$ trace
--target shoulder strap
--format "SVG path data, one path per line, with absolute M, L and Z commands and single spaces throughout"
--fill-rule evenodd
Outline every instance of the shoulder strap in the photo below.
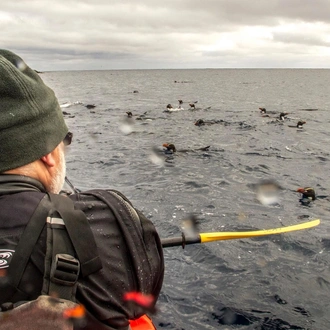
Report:
M 46 249 L 44 278 L 43 283 L 42 294 L 53 296 L 64 299 L 75 301 L 75 297 L 80 268 L 80 262 L 74 257 L 76 256 L 74 248 L 67 234 L 64 222 L 59 216 L 56 211 L 47 217 L 47 245 Z
M 48 214 L 50 205 L 47 195 L 45 195 L 41 200 L 36 209 L 32 217 L 28 223 L 24 231 L 16 248 L 8 269 L 5 286 L 8 287 L 8 281 L 9 283 L 10 289 L 6 290 L 1 290 L 1 294 L 6 296 L 6 300 L 2 295 L 2 301 L 14 299 L 12 301 L 26 300 L 28 295 L 18 289 L 19 284 L 31 254 L 42 231 L 45 225 L 45 220 Z
M 97 248 L 94 237 L 87 219 L 84 213 L 80 210 L 75 210 L 73 201 L 69 197 L 55 194 L 49 194 L 50 199 L 56 211 L 57 211 L 64 223 L 68 234 L 80 262 L 81 268 L 81 272 L 83 277 L 87 276 L 101 269 L 102 267 L 101 261 L 97 251 Z
M 48 194 L 53 207 L 47 219 L 47 251 L 45 261 L 45 268 L 43 288 L 42 293 L 51 295 L 55 294 L 61 298 L 75 301 L 75 297 L 78 278 L 81 270 L 82 276 L 86 276 L 102 268 L 95 241 L 86 217 L 82 211 L 74 209 L 73 201 L 66 196 Z

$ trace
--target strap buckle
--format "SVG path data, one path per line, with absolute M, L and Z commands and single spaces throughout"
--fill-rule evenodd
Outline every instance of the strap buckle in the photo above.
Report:
M 52 264 L 50 275 L 50 280 L 55 283 L 58 283 L 63 285 L 72 286 L 77 282 L 79 276 L 80 270 L 80 264 L 79 260 L 68 254 L 56 254 L 55 259 Z

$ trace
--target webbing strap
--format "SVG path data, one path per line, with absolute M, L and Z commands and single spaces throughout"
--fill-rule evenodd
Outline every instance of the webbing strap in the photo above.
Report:
M 47 245 L 45 261 L 45 268 L 42 294 L 54 296 L 64 299 L 75 301 L 75 297 L 80 265 L 78 260 L 75 257 L 75 251 L 70 240 L 64 224 L 63 220 L 57 217 L 58 212 L 51 210 L 50 214 L 47 218 Z
M 54 194 L 49 194 L 50 200 L 54 206 L 54 210 L 56 210 L 64 222 L 65 226 L 78 258 L 80 262 L 82 276 L 84 277 L 101 269 L 102 267 L 101 261 L 97 251 L 97 248 L 94 237 L 87 219 L 84 213 L 80 210 L 74 210 L 74 204 L 68 197 Z
M 8 290 L 1 290 L 2 299 L 3 301 L 12 299 L 17 300 L 26 300 L 26 294 L 20 291 L 18 287 L 24 272 L 29 259 L 35 246 L 46 223 L 45 220 L 49 211 L 50 203 L 46 194 L 41 200 L 26 227 L 16 248 L 10 264 L 6 278 L 9 282 L 12 288 Z M 2 296 L 6 294 L 6 299 Z

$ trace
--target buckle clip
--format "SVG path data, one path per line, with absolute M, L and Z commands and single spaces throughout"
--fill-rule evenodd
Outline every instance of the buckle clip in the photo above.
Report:
M 77 282 L 79 276 L 80 270 L 80 264 L 79 260 L 68 254 L 57 254 L 52 264 L 50 275 L 50 280 L 55 283 L 59 283 L 63 285 L 72 286 Z

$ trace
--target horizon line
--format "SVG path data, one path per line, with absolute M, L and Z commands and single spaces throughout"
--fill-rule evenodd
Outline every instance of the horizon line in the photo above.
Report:
M 127 71 L 150 70 L 329 70 L 330 68 L 324 67 L 317 68 L 313 67 L 303 67 L 299 68 L 291 67 L 286 68 L 280 67 L 262 67 L 264 68 L 257 67 L 253 68 L 249 67 L 234 67 L 230 68 L 226 67 L 222 68 L 211 68 L 204 67 L 206 68 L 140 68 L 128 68 L 122 69 L 124 68 L 112 69 L 68 69 L 46 70 L 34 70 L 38 73 L 56 72 L 71 71 L 71 72 L 76 71 Z

